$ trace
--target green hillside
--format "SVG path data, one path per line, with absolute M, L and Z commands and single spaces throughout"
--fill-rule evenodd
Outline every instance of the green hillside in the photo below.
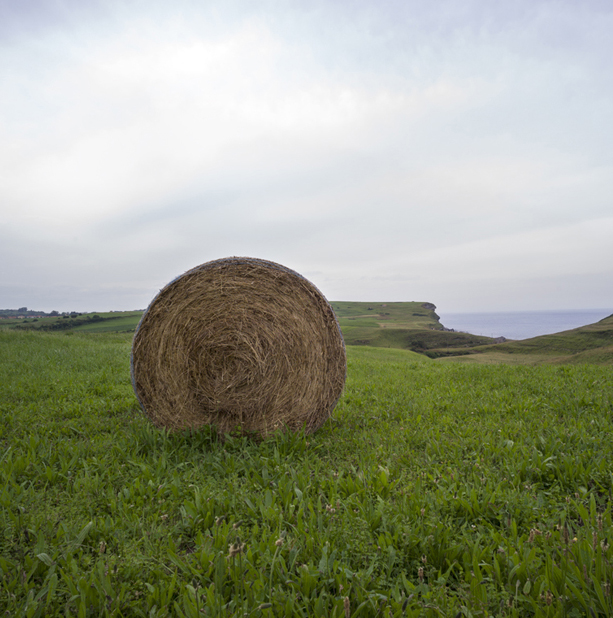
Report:
M 476 346 L 482 346 L 494 342 L 491 338 L 450 331 L 440 324 L 435 305 L 427 302 L 409 302 L 375 303 L 338 301 L 331 303 L 337 315 L 346 344 L 351 345 L 407 350 L 434 357 L 450 353 L 455 354 L 465 353 Z M 27 330 L 100 333 L 105 332 L 133 332 L 142 316 L 142 311 L 74 314 L 34 319 L 3 320 L 0 327 Z
M 541 336 L 519 341 L 505 341 L 446 329 L 440 322 L 435 305 L 428 302 L 401 302 L 379 303 L 335 301 L 331 303 L 339 322 L 346 345 L 411 351 L 430 358 L 459 362 L 521 364 L 566 363 L 613 364 L 613 315 L 593 324 L 555 334 Z M 143 311 L 118 311 L 114 312 L 79 314 L 75 313 L 57 316 L 14 318 L 0 319 L 0 329 L 10 329 L 61 332 L 86 332 L 91 333 L 134 332 Z
M 0 321 L 0 329 L 9 329 L 60 332 L 77 332 L 81 331 L 92 332 L 133 332 L 142 316 L 142 311 L 119 311 L 115 312 L 87 313 L 74 313 L 55 316 L 48 316 L 35 318 L 15 319 L 5 319 Z
M 596 323 L 553 334 L 540 336 L 520 341 L 510 341 L 493 346 L 489 345 L 476 347 L 470 350 L 468 356 L 456 360 L 467 362 L 495 363 L 500 362 L 516 364 L 573 363 L 613 364 L 613 314 Z
M 332 306 L 336 312 L 346 345 L 353 345 L 403 349 L 435 357 L 451 354 L 466 354 L 472 347 L 495 343 L 492 338 L 451 331 L 446 329 L 441 323 L 432 303 L 421 302 L 368 303 L 364 302 L 332 302 Z
M 138 324 L 143 312 L 137 311 L 135 312 L 114 312 L 110 314 L 101 314 L 105 317 L 102 321 L 98 322 L 85 323 L 75 327 L 74 330 L 78 331 L 95 332 L 133 332 Z

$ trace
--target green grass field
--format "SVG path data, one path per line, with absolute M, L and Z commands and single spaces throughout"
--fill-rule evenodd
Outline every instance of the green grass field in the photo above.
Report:
M 594 365 L 526 366 L 451 363 L 400 350 L 350 346 L 347 388 L 330 421 L 314 435 L 279 435 L 260 443 L 236 435 L 222 442 L 212 430 L 172 434 L 153 428 L 138 408 L 129 379 L 130 334 L 0 331 L 0 509 L 3 532 L 0 543 L 0 611 L 6 616 L 433 616 L 608 616 L 612 614 L 613 384 L 610 367 Z

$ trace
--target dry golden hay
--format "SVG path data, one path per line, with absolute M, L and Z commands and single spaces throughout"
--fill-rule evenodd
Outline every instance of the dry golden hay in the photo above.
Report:
M 301 275 L 279 264 L 254 258 L 232 257 L 206 263 L 193 268 L 164 287 L 149 305 L 138 326 L 133 340 L 131 366 L 133 387 L 143 409 L 156 426 L 176 430 L 214 425 L 221 434 L 237 429 L 263 437 L 278 429 L 316 431 L 330 416 L 342 392 L 346 376 L 346 358 L 344 342 L 333 310 L 319 290 Z

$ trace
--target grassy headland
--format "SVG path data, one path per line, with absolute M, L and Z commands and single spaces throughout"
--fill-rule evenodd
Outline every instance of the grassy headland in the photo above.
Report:
M 338 316 L 345 341 L 348 345 L 360 345 L 411 350 L 432 358 L 457 362 L 474 363 L 540 364 L 544 363 L 565 364 L 572 363 L 613 364 L 613 315 L 593 324 L 550 335 L 545 335 L 519 341 L 507 341 L 446 330 L 440 322 L 432 303 L 358 303 L 334 302 L 333 306 Z
M 372 346 L 376 347 L 405 349 L 435 357 L 445 355 L 451 347 L 455 354 L 466 353 L 466 349 L 495 342 L 492 338 L 451 331 L 444 328 L 435 312 L 436 307 L 432 303 L 421 302 L 368 303 L 359 302 L 333 302 L 332 305 L 337 315 L 346 345 Z

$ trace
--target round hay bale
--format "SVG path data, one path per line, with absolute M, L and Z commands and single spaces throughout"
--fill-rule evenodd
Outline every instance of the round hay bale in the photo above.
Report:
M 175 430 L 214 425 L 221 434 L 237 429 L 263 437 L 278 429 L 316 431 L 331 414 L 342 392 L 346 376 L 346 358 L 344 342 L 333 310 L 319 290 L 301 275 L 276 263 L 253 258 L 233 257 L 209 262 L 193 268 L 164 287 L 147 308 L 137 328 L 132 345 L 131 370 L 134 391 L 144 411 L 155 425 Z

